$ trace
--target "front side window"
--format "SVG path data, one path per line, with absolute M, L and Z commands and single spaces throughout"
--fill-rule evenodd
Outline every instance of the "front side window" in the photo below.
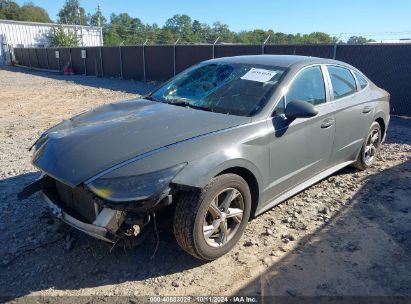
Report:
M 280 115 L 286 114 L 285 113 L 285 108 L 286 104 L 285 101 L 285 97 L 283 96 L 277 104 L 273 113 L 273 116 Z
M 295 100 L 299 100 L 308 102 L 314 105 L 325 103 L 326 99 L 324 80 L 320 66 L 315 66 L 307 68 L 300 72 L 291 84 L 289 89 L 286 95 L 286 102 L 288 103 Z
M 276 88 L 285 70 L 282 68 L 271 66 L 223 62 L 217 63 L 200 64 L 180 74 L 174 79 L 157 90 L 150 96 L 156 101 L 199 109 L 228 114 L 243 116 L 252 116 L 263 108 Z
M 355 75 L 360 85 L 361 89 L 363 89 L 367 86 L 368 82 L 362 75 L 357 72 L 354 72 Z
M 352 74 L 348 69 L 340 67 L 334 66 L 328 66 L 327 68 L 330 76 L 334 99 L 339 99 L 354 93 L 357 91 L 356 82 Z

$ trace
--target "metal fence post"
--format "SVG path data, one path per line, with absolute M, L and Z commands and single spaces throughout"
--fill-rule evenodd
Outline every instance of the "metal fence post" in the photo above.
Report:
M 175 77 L 176 74 L 176 46 L 180 39 L 179 37 L 175 42 L 173 46 L 173 73 Z
M 84 76 L 87 76 L 87 66 L 86 62 L 87 58 L 87 51 L 85 50 L 84 49 L 85 53 L 85 58 L 83 58 L 83 64 L 84 72 Z M 81 53 L 83 50 L 82 48 Z
M 218 41 L 220 38 L 221 37 L 216 37 L 218 38 L 214 41 L 213 46 L 212 53 L 212 57 L 214 60 L 215 56 L 215 46 Z
M 40 67 L 38 57 L 37 48 L 34 48 L 35 55 L 37 63 L 37 66 Z
M 102 48 L 101 46 L 99 47 L 100 59 L 101 75 L 101 77 L 104 77 L 104 72 L 103 63 Z
M 340 33 L 340 34 L 336 41 L 334 45 L 333 56 L 334 61 L 336 58 L 337 52 L 338 42 L 342 36 L 343 34 L 344 33 Z
M 58 49 L 59 55 L 57 59 L 58 63 L 58 69 L 60 72 L 61 68 L 60 53 L 60 49 Z
M 13 62 L 15 62 L 14 53 L 14 48 L 12 51 L 12 47 L 13 48 L 11 44 L 6 45 L 8 46 L 9 58 L 9 64 L 12 65 L 13 65 Z
M 10 44 L 6 44 L 6 48 L 5 53 L 6 51 L 5 57 L 7 61 L 7 57 L 8 57 L 8 61 L 7 64 L 12 65 L 13 58 L 12 55 L 11 46 Z
M 21 58 L 22 62 L 20 64 L 24 65 L 25 64 L 24 59 L 23 48 L 20 48 L 21 56 Z
M 49 67 L 49 61 L 48 52 L 47 48 L 45 48 L 46 58 L 47 69 L 51 69 Z
M 27 48 L 28 52 L 29 65 L 30 69 L 32 67 L 31 63 L 30 52 L 29 48 Z
M 142 48 L 143 65 L 143 74 L 144 82 L 147 82 L 146 71 L 145 53 L 145 46 L 148 40 L 146 40 L 143 45 Z
M 119 52 L 120 68 L 120 79 L 123 79 L 123 66 L 122 53 L 121 46 L 119 46 Z
M 70 67 L 72 68 L 73 67 L 72 62 L 72 55 L 71 48 L 69 48 L 69 55 Z
M 262 54 L 266 53 L 265 52 L 265 45 L 268 41 L 270 37 L 270 34 L 265 40 L 262 45 Z
M 333 59 L 335 60 L 336 59 L 337 47 L 337 43 L 334 44 L 333 55 Z

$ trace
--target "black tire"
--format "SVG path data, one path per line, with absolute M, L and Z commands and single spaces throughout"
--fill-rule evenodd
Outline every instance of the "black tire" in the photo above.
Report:
M 181 248 L 193 256 L 199 259 L 209 261 L 214 260 L 222 256 L 232 249 L 232 248 L 238 241 L 243 233 L 249 219 L 251 207 L 251 195 L 249 187 L 245 180 L 239 176 L 234 174 L 226 174 L 215 177 L 211 180 L 207 186 L 200 191 L 194 191 L 182 193 L 175 209 L 173 226 L 176 239 Z M 235 220 L 237 227 L 233 229 L 231 238 L 217 248 L 209 244 L 211 237 L 206 238 L 203 231 L 203 225 L 210 214 L 209 209 L 213 200 L 217 197 L 217 202 L 221 194 L 225 196 L 226 191 L 234 191 L 229 189 L 236 189 L 241 195 L 243 211 L 241 220 Z M 229 230 L 226 230 L 229 236 Z M 234 199 L 232 202 L 236 203 Z
M 368 133 L 366 138 L 365 139 L 357 160 L 356 162 L 351 165 L 356 168 L 361 170 L 365 170 L 373 165 L 378 155 L 382 139 L 381 128 L 378 122 L 373 122 Z M 370 136 L 372 136 L 372 134 L 378 134 L 378 138 L 375 147 L 375 152 L 374 156 L 371 160 L 367 160 L 367 154 L 366 156 L 367 147 L 369 144 Z

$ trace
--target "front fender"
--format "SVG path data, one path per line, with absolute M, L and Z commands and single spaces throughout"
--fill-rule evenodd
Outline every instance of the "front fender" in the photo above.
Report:
M 173 179 L 172 183 L 199 188 L 204 188 L 212 178 L 224 171 L 234 168 L 241 168 L 247 170 L 254 175 L 258 183 L 260 192 L 262 191 L 263 179 L 260 171 L 253 163 L 246 159 L 240 158 L 230 158 L 230 154 L 224 153 L 216 153 L 196 161 L 191 162 Z

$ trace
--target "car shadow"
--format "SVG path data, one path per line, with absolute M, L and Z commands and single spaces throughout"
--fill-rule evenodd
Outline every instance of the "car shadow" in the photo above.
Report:
M 301 303 L 304 299 L 309 303 L 324 303 L 335 300 L 344 303 L 372 303 L 378 300 L 382 303 L 408 303 L 411 292 L 411 280 L 409 273 L 411 266 L 411 205 L 410 201 L 411 193 L 410 183 L 411 179 L 411 159 L 401 164 L 366 177 L 366 182 L 347 204 L 332 216 L 329 222 L 322 225 L 313 233 L 302 238 L 291 252 L 279 260 L 275 261 L 256 278 L 240 288 L 235 294 L 247 296 L 278 296 L 278 303 Z M 348 302 L 344 302 L 341 296 L 347 297 Z
M 68 81 L 72 82 L 76 84 L 98 88 L 102 88 L 111 90 L 115 91 L 119 91 L 128 93 L 142 95 L 146 95 L 157 87 L 161 82 L 148 82 L 146 83 L 141 81 L 127 80 L 115 78 L 101 78 L 93 76 L 77 75 L 64 75 L 61 73 L 43 71 L 31 69 L 30 68 L 5 66 L 0 68 L 11 72 L 15 72 L 47 78 L 57 80 Z
M 0 247 L 1 264 L 0 269 L 0 297 L 9 300 L 29 294 L 33 292 L 53 288 L 62 290 L 86 288 L 132 281 L 141 281 L 194 268 L 204 264 L 182 251 L 175 241 L 171 224 L 171 218 L 165 214 L 158 214 L 156 221 L 159 234 L 157 251 L 157 240 L 154 233 L 148 235 L 140 245 L 134 248 L 126 247 L 113 247 L 109 244 L 92 238 L 59 222 L 51 217 L 46 207 L 36 195 L 24 201 L 17 201 L 16 195 L 23 187 L 36 179 L 39 173 L 28 173 L 0 181 L 1 197 L 1 204 L 0 225 L 1 229 L 0 240 L 4 245 Z

